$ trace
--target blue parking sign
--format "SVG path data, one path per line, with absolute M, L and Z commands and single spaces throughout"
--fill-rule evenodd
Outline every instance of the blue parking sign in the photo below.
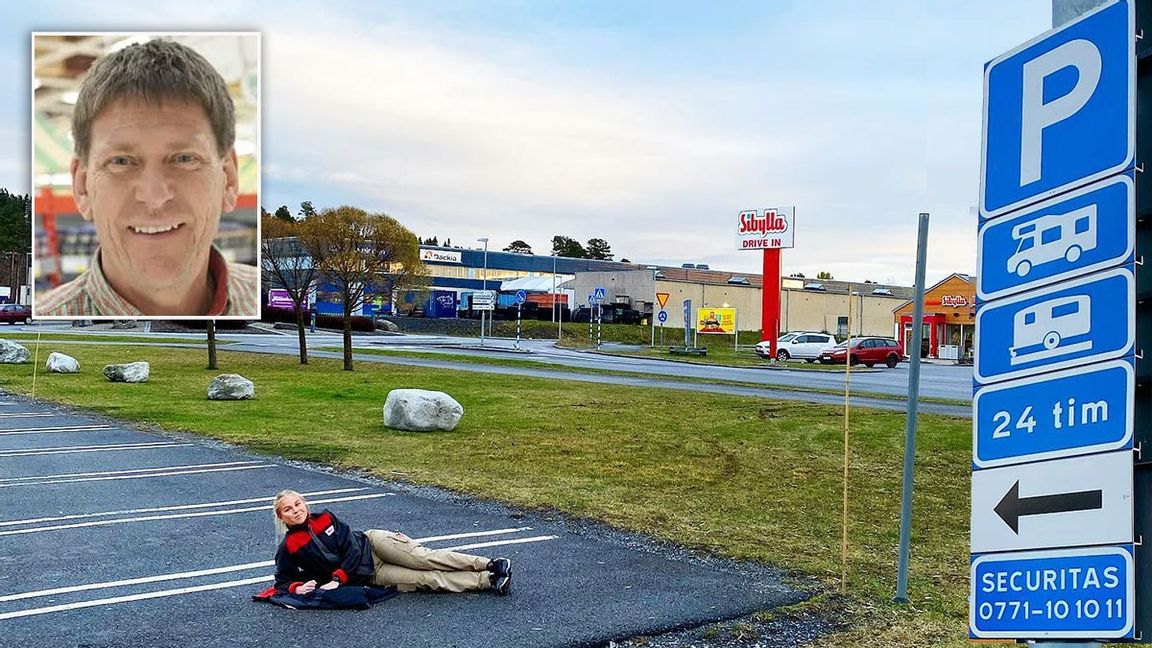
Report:
M 973 378 L 980 383 L 997 382 L 1124 356 L 1132 352 L 1135 340 L 1134 300 L 1135 282 L 1131 267 L 1121 267 L 982 305 L 976 312 L 977 337 Z
M 1121 0 L 1089 13 L 1063 27 L 1044 34 L 991 61 L 985 68 L 983 153 L 981 164 L 980 217 L 991 218 L 1121 171 L 1133 164 L 1135 104 L 1135 20 L 1133 2 Z
M 1132 261 L 1135 241 L 1134 218 L 1134 181 L 1126 172 L 1023 209 L 1009 216 L 982 223 L 978 235 L 978 252 L 977 297 L 986 301 L 1065 280 Z
M 1131 356 L 1127 358 L 1034 376 L 983 387 L 975 393 L 973 420 L 973 465 L 978 469 L 1132 448 L 1133 439 L 1135 372 Z

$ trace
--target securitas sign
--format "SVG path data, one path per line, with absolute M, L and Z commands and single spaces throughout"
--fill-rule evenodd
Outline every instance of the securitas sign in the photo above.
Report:
M 742 250 L 793 248 L 794 242 L 795 207 L 766 208 L 762 211 L 748 210 L 740 212 L 737 225 L 736 248 Z

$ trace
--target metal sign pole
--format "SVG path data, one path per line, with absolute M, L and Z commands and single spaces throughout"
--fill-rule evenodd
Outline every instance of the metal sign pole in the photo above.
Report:
M 517 317 L 516 336 L 516 340 L 515 347 L 518 351 L 520 347 L 521 335 L 521 305 L 519 302 L 517 305 Z
M 738 353 L 739 344 L 738 343 L 739 328 L 738 327 L 738 314 L 734 314 L 733 322 L 734 328 L 734 355 Z
M 915 450 L 921 360 L 919 350 L 921 346 L 917 343 L 911 357 L 911 363 L 908 381 L 905 448 L 904 453 L 902 503 L 896 595 L 894 601 L 900 603 L 908 603 L 907 586 L 909 560 Z M 925 285 L 927 239 L 929 219 L 929 213 L 920 213 L 919 218 L 914 293 L 913 331 L 922 333 Z
M 602 333 L 602 308 L 599 302 L 597 302 L 596 333 L 596 347 L 598 351 L 601 347 Z

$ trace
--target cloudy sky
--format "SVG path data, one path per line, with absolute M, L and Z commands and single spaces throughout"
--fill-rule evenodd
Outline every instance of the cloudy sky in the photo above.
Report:
M 263 32 L 263 204 L 271 210 L 310 199 L 318 208 L 348 204 L 391 214 L 419 235 L 470 247 L 485 236 L 497 250 L 520 238 L 547 255 L 552 235 L 607 239 L 618 259 L 678 265 L 690 261 L 735 271 L 758 272 L 761 255 L 733 248 L 738 211 L 780 205 L 797 206 L 796 248 L 784 253 L 785 273 L 829 271 L 838 279 L 912 283 L 917 212 L 930 211 L 929 281 L 974 269 L 983 63 L 1050 27 L 1051 0 L 877 0 L 677 2 L 506 0 L 379 2 L 176 3 L 100 1 L 6 3 L 0 10 L 0 68 L 10 90 L 0 98 L 0 143 L 13 155 L 0 161 L 0 186 L 26 193 L 30 184 L 27 154 L 30 31 L 243 29 Z

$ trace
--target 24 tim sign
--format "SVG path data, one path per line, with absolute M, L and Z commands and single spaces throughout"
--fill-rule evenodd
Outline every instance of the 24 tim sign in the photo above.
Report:
M 737 224 L 736 248 L 742 250 L 794 248 L 795 207 L 766 208 L 762 211 L 748 210 L 740 212 Z
M 1133 1 L 1108 4 L 1057 30 L 1050 31 L 998 57 L 986 65 L 983 146 L 980 199 L 981 218 L 989 219 L 1122 171 L 1131 165 L 1134 159 L 1135 105 L 1135 21 Z

